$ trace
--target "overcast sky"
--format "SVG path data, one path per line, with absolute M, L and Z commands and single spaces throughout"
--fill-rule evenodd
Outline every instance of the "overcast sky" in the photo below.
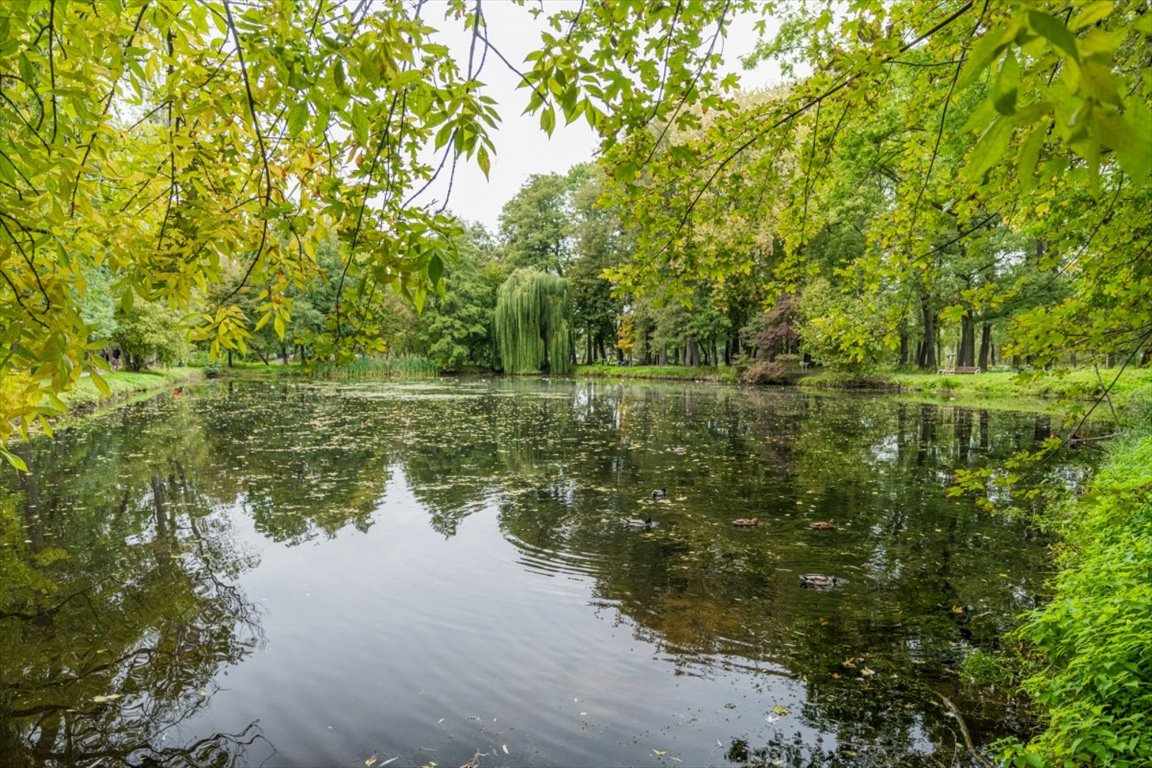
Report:
M 582 120 L 565 127 L 561 118 L 550 139 L 539 127 L 538 116 L 520 115 L 527 102 L 526 92 L 517 88 L 519 78 L 490 53 L 480 80 L 490 87 L 488 93 L 497 100 L 503 121 L 492 137 L 496 151 L 488 180 L 474 163 L 459 163 L 448 208 L 464 219 L 481 222 L 496 232 L 501 209 L 532 173 L 564 173 L 574 164 L 592 159 L 598 146 L 598 136 Z M 539 33 L 545 26 L 543 18 L 533 19 L 525 8 L 506 0 L 486 0 L 483 6 L 490 41 L 511 62 L 523 69 L 524 56 L 539 45 Z M 736 18 L 724 43 L 724 71 L 739 72 L 742 88 L 750 89 L 779 83 L 779 71 L 766 65 L 749 72 L 743 70 L 737 59 L 753 50 L 757 38 L 751 20 Z M 466 62 L 470 37 L 455 20 L 443 20 L 443 5 L 431 2 L 425 9 L 425 17 L 432 25 L 445 30 L 443 39 L 454 51 L 458 61 Z M 569 0 L 545 0 L 543 4 L 547 12 L 563 9 Z M 442 201 L 447 188 L 446 180 L 428 193 Z

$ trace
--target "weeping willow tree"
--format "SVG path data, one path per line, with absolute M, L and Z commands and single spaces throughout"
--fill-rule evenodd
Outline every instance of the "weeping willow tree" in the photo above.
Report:
M 571 370 L 570 314 L 571 310 L 569 283 L 567 279 L 531 269 L 521 269 L 513 272 L 500 288 L 495 313 L 495 330 L 505 373 L 532 373 L 546 370 L 552 373 L 564 373 Z

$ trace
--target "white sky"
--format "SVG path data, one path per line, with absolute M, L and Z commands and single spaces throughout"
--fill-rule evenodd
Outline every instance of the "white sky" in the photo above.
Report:
M 494 55 L 490 53 L 480 80 L 489 87 L 488 94 L 497 100 L 503 121 L 492 135 L 496 150 L 488 180 L 473 162 L 459 162 L 448 208 L 463 218 L 481 222 L 493 232 L 497 230 L 500 211 L 531 174 L 564 173 L 574 164 L 592 159 L 599 145 L 595 132 L 582 120 L 564 127 L 562 116 L 550 139 L 539 127 L 538 115 L 520 115 L 527 102 L 527 92 L 516 87 L 520 79 Z M 539 45 L 539 32 L 546 27 L 543 17 L 534 20 L 526 8 L 505 0 L 485 0 L 482 7 L 488 23 L 488 39 L 507 59 L 523 71 L 524 56 Z M 748 73 L 739 65 L 739 57 L 751 52 L 758 40 L 751 21 L 737 17 L 723 41 L 724 72 L 738 72 L 743 88 L 750 89 L 780 83 L 779 70 L 770 65 L 762 65 Z M 423 16 L 430 24 L 443 30 L 443 41 L 451 47 L 463 67 L 467 61 L 470 36 L 454 19 L 445 21 L 439 3 L 428 3 Z M 447 167 L 442 180 L 425 194 L 442 200 L 447 188 Z M 565 5 L 578 6 L 575 0 L 543 0 L 545 11 L 561 10 Z

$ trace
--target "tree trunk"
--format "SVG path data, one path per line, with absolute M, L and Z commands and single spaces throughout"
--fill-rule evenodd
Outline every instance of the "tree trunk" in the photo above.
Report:
M 961 335 L 956 356 L 956 367 L 975 367 L 975 324 L 970 310 L 965 312 L 961 319 Z
M 684 365 L 691 367 L 695 367 L 699 366 L 699 351 L 695 336 L 688 336 L 685 344 Z
M 986 372 L 988 369 L 992 346 L 991 341 L 991 325 L 986 319 L 982 325 L 981 340 L 979 352 L 978 363 L 980 370 Z
M 901 333 L 899 337 L 900 342 L 899 365 L 903 367 L 908 365 L 909 361 L 909 350 L 908 337 L 907 333 Z
M 924 370 L 937 369 L 937 359 L 935 343 L 935 316 L 930 304 L 930 298 L 927 293 L 921 293 L 921 308 L 923 327 L 923 339 L 918 351 L 917 362 L 918 367 Z

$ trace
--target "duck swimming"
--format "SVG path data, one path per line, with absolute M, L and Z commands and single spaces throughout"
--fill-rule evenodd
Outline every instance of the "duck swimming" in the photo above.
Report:
M 732 521 L 732 524 L 737 527 L 754 527 L 758 526 L 758 518 L 740 518 Z
M 838 577 L 819 574 L 805 574 L 800 576 L 802 586 L 812 589 L 827 591 L 836 589 L 844 582 Z
M 659 488 L 651 491 L 651 498 L 655 500 L 655 499 L 662 498 L 666 496 L 666 488 Z
M 817 531 L 833 531 L 837 530 L 837 526 L 832 521 L 819 521 L 809 524 L 809 529 Z
M 642 520 L 637 518 L 629 519 L 626 522 L 627 527 L 635 529 L 650 529 L 655 527 L 656 523 L 649 517 Z

